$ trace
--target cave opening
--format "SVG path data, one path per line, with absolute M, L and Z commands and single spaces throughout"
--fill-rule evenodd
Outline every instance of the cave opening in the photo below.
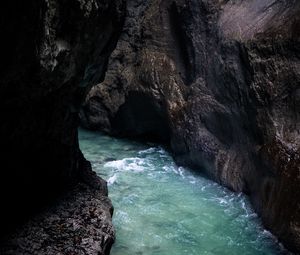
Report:
M 128 137 L 146 141 L 154 142 L 166 145 L 168 145 L 170 140 L 170 129 L 166 113 L 163 108 L 164 106 L 150 96 L 141 92 L 133 91 L 128 94 L 125 103 L 121 106 L 116 115 L 112 120 L 111 125 L 112 125 L 113 135 L 124 137 Z

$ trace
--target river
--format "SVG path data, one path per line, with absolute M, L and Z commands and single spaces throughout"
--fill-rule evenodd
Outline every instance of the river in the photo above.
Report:
M 79 129 L 80 146 L 86 158 L 91 161 L 94 171 L 108 181 L 109 195 L 115 208 L 113 220 L 116 230 L 117 238 L 110 255 L 248 255 L 272 255 L 285 253 L 274 237 L 267 231 L 263 227 L 260 220 L 252 209 L 247 197 L 242 194 L 234 193 L 210 180 L 186 168 L 176 166 L 170 154 L 160 146 L 149 143 L 145 144 L 130 140 L 114 138 L 95 132 Z

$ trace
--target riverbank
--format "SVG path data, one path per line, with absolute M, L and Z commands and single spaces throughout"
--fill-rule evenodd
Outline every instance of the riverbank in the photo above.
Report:
M 86 161 L 84 176 L 83 181 L 79 183 L 69 191 L 59 198 L 51 205 L 46 208 L 24 225 L 19 228 L 0 242 L 0 254 L 7 255 L 38 255 L 42 254 L 61 255 L 77 254 L 100 255 L 108 255 L 115 238 L 115 233 L 111 218 L 113 210 L 111 202 L 107 196 L 107 186 L 105 181 L 99 177 L 91 170 L 89 162 Z M 20 214 L 23 212 L 20 207 Z

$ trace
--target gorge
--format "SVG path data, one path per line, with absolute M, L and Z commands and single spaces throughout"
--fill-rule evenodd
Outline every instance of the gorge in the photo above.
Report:
M 104 132 L 110 135 L 157 142 L 168 147 L 178 166 L 189 167 L 235 192 L 247 194 L 254 208 L 265 226 L 290 250 L 296 254 L 300 252 L 300 58 L 300 2 L 296 0 L 130 0 L 30 0 L 21 2 L 10 1 L 1 3 L 1 27 L 3 31 L 0 88 L 2 120 L 0 124 L 0 132 L 3 149 L 0 155 L 2 163 L 0 193 L 2 205 L 0 221 L 1 231 L 0 254 L 108 254 L 115 239 L 115 232 L 112 222 L 113 207 L 107 195 L 106 182 L 94 173 L 90 164 L 79 149 L 78 130 L 79 123 L 86 128 Z M 253 251 L 263 254 L 277 254 L 279 248 L 276 244 Z M 103 162 L 95 169 L 101 177 L 101 168 L 106 171 Z M 224 191 L 217 185 L 216 193 Z M 199 204 L 204 201 L 199 193 Z M 196 199 L 191 195 L 191 201 L 196 204 Z M 166 152 L 170 165 L 171 157 Z
M 299 197 L 300 164 L 299 149 L 300 112 L 299 97 L 300 84 L 299 39 L 300 25 L 299 21 L 300 5 L 299 1 L 254 0 L 248 1 L 173 1 L 154 0 L 150 1 L 127 1 L 127 16 L 122 34 L 116 48 L 111 57 L 105 81 L 91 89 L 80 113 L 82 124 L 87 128 L 104 131 L 112 135 L 131 137 L 141 137 L 169 144 L 174 157 L 178 164 L 198 169 L 217 182 L 235 191 L 248 194 L 255 209 L 261 217 L 266 227 L 272 231 L 286 246 L 295 251 L 299 251 L 300 202 Z

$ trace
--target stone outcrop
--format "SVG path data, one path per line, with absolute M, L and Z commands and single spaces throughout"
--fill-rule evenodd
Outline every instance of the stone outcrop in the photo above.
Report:
M 123 0 L 44 0 L 40 1 L 31 0 L 27 1 L 5 1 L 1 3 L 1 20 L 0 25 L 2 33 L 1 46 L 0 104 L 1 112 L 0 137 L 2 148 L 0 158 L 1 165 L 0 178 L 0 189 L 1 211 L 0 224 L 1 234 L 5 235 L 17 225 L 23 222 L 30 216 L 48 205 L 64 192 L 68 192 L 77 185 L 91 186 L 91 178 L 86 178 L 86 163 L 79 149 L 77 134 L 78 118 L 78 111 L 82 100 L 90 87 L 103 79 L 109 55 L 115 46 L 122 27 L 125 5 Z M 89 207 L 87 199 L 92 199 L 92 193 L 95 193 L 95 204 L 101 203 L 98 197 L 105 194 L 92 188 L 86 187 L 87 191 L 82 191 L 82 197 L 78 194 L 68 202 L 73 208 L 75 214 L 80 213 L 74 208 L 78 204 Z M 33 248 L 26 247 L 24 254 L 32 254 Z M 109 252 L 102 250 L 90 254 L 102 254 Z M 111 209 L 110 205 L 104 210 L 108 216 Z M 46 224 L 51 223 L 44 217 L 41 221 Z M 60 254 L 53 251 L 53 253 L 45 251 L 45 254 Z M 62 203 L 59 208 L 66 208 Z M 35 254 L 44 254 L 39 251 Z
M 0 253 L 8 255 L 34 255 L 47 254 L 51 255 L 64 254 L 109 254 L 110 249 L 115 239 L 115 233 L 111 219 L 113 208 L 110 201 L 107 196 L 106 182 L 102 180 L 88 167 L 85 174 L 89 176 L 90 183 L 80 182 L 61 196 L 48 209 L 41 212 L 4 239 L 0 245 Z
M 300 252 L 300 70 L 300 2 L 295 0 L 290 1 L 268 0 L 231 1 L 177 0 L 172 1 L 156 0 L 146 1 L 128 0 L 127 17 L 121 37 L 116 48 L 111 57 L 105 81 L 92 89 L 88 95 L 81 112 L 81 122 L 86 127 L 105 131 L 114 135 L 137 137 L 142 137 L 168 143 L 178 163 L 191 166 L 202 171 L 220 183 L 236 191 L 242 191 L 249 194 L 255 208 L 262 218 L 265 224 L 289 249 Z

